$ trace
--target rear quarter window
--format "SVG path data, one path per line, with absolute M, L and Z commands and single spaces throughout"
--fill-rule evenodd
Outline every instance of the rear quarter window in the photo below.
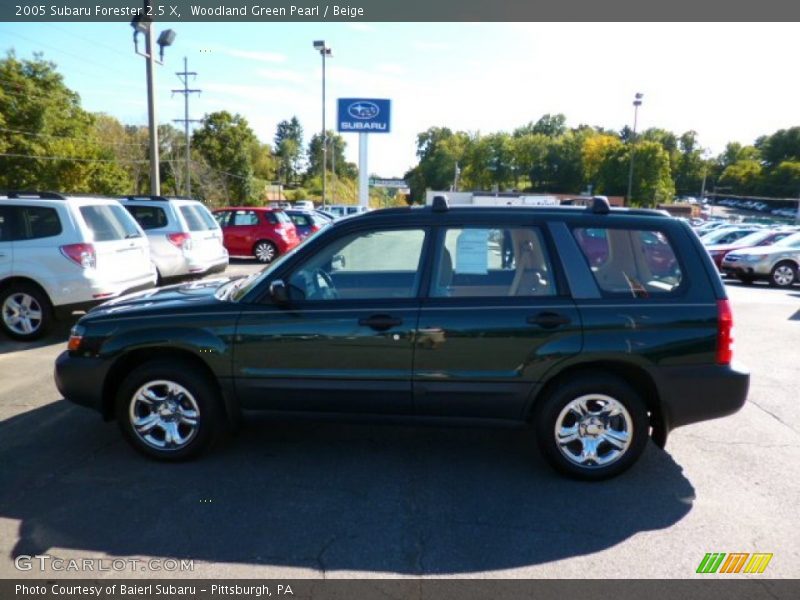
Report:
M 79 211 L 84 221 L 92 234 L 93 240 L 97 242 L 123 240 L 142 236 L 133 218 L 121 205 L 102 204 L 98 205 L 85 205 L 80 207 Z
M 671 241 L 665 232 L 654 230 L 615 228 L 603 228 L 573 228 L 573 234 L 600 289 L 605 295 L 623 295 L 641 299 L 672 294 L 678 290 L 685 279 Z
M 190 231 L 205 231 L 217 228 L 217 223 L 204 207 L 192 205 L 185 205 L 180 207 L 180 211 Z

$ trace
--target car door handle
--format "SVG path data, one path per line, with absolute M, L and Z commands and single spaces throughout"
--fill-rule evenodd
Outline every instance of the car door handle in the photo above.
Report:
M 366 326 L 378 331 L 384 331 L 402 324 L 402 319 L 383 314 L 376 315 L 373 315 L 369 317 L 359 319 L 357 323 L 361 326 Z
M 571 318 L 565 315 L 553 312 L 542 312 L 527 318 L 527 323 L 539 326 L 546 329 L 550 329 L 571 323 Z

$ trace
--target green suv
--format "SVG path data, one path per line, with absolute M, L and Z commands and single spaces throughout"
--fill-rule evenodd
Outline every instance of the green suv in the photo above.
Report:
M 650 436 L 662 448 L 671 428 L 730 414 L 744 406 L 750 375 L 732 367 L 732 315 L 719 276 L 705 249 L 687 225 L 658 211 L 610 209 L 602 197 L 589 207 L 449 207 L 441 196 L 429 207 L 380 210 L 337 222 L 252 277 L 177 285 L 117 299 L 92 310 L 74 326 L 66 351 L 57 359 L 55 379 L 66 399 L 98 410 L 107 419 L 116 418 L 126 438 L 146 456 L 176 461 L 198 455 L 226 430 L 235 429 L 244 410 L 260 410 L 283 416 L 404 418 L 410 420 L 529 426 L 547 462 L 564 474 L 583 479 L 602 479 L 621 473 L 639 458 Z

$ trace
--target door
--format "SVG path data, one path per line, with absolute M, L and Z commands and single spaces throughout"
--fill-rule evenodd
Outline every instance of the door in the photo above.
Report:
M 548 368 L 581 350 L 581 328 L 578 312 L 557 278 L 540 227 L 507 224 L 499 227 L 442 227 L 437 236 L 430 290 L 421 308 L 415 353 L 414 376 L 415 409 L 418 414 L 473 418 L 520 419 L 534 388 Z
M 423 228 L 401 228 L 342 233 L 282 276 L 289 289 L 289 303 L 283 307 L 269 303 L 245 308 L 238 327 L 234 363 L 237 391 L 245 407 L 288 411 L 349 412 L 372 414 L 406 414 L 412 412 L 411 388 L 414 334 L 418 316 L 422 258 L 427 234 Z
M 14 207 L 8 206 L 0 206 L 0 281 L 12 275 L 13 253 L 13 247 L 12 222 Z
M 240 256 L 251 256 L 253 253 L 253 245 L 256 241 L 256 232 L 259 222 L 257 213 L 253 210 L 233 210 L 230 214 L 226 224 L 223 229 L 224 243 L 230 254 Z

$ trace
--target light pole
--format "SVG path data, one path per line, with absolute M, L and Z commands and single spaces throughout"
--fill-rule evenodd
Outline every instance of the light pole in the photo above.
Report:
M 640 105 L 641 107 L 643 94 L 641 93 L 636 93 L 633 103 L 634 109 L 634 121 L 632 134 L 630 144 L 631 144 L 630 159 L 628 183 L 626 199 L 626 203 L 630 203 L 632 190 L 633 175 L 635 148 L 635 141 L 638 117 L 638 109 Z
M 163 66 L 164 47 L 172 45 L 177 34 L 171 29 L 163 30 L 156 41 L 160 48 L 159 59 L 155 58 L 153 51 L 153 34 L 152 19 L 138 14 L 130 23 L 134 30 L 133 37 L 135 52 L 146 59 L 146 69 L 148 104 L 148 116 L 150 159 L 150 193 L 154 196 L 160 195 L 159 155 L 155 94 L 154 71 L 155 62 Z M 140 52 L 138 48 L 138 34 L 145 34 L 145 52 Z M 144 10 L 143 15 L 151 14 L 151 0 L 144 0 Z
M 336 149 L 336 136 L 332 135 L 329 141 L 331 148 L 331 168 L 332 174 L 331 197 L 331 204 L 335 204 L 335 199 L 337 176 L 335 169 Z
M 323 207 L 326 203 L 326 178 L 327 156 L 326 108 L 326 57 L 332 57 L 332 52 L 331 48 L 327 47 L 324 40 L 315 40 L 313 44 L 314 49 L 320 52 L 322 60 L 322 146 L 323 153 L 322 168 L 322 201 Z

